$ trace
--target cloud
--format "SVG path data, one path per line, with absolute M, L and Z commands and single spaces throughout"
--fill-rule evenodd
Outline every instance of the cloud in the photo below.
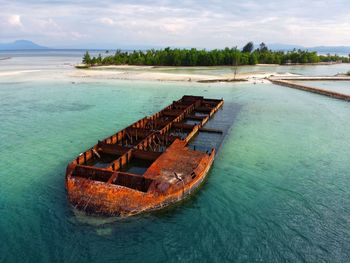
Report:
M 115 24 L 115 21 L 112 19 L 108 17 L 104 17 L 97 19 L 98 22 L 104 25 L 106 25 L 110 26 Z
M 249 41 L 272 43 L 288 43 L 308 46 L 317 45 L 350 45 L 350 37 L 348 33 L 350 29 L 350 2 L 346 0 L 310 0 L 306 2 L 301 0 L 290 1 L 284 0 L 267 0 L 263 2 L 259 0 L 232 1 L 220 0 L 185 0 L 180 2 L 172 0 L 133 0 L 132 2 L 125 0 L 114 1 L 110 0 L 95 1 L 89 0 L 65 0 L 59 1 L 35 0 L 0 0 L 0 37 L 5 39 L 14 38 L 27 38 L 38 41 L 49 46 L 57 46 L 69 43 L 76 45 L 86 46 L 93 42 L 97 46 L 125 44 L 134 44 L 164 46 L 191 46 L 208 48 L 242 45 Z M 9 25 L 18 29 L 10 31 Z
M 173 22 L 169 22 L 165 24 L 161 25 L 161 27 L 166 33 L 173 34 L 179 34 L 187 29 L 187 25 L 186 21 L 180 22 L 182 21 L 175 21 Z
M 7 20 L 9 25 L 15 27 L 21 27 L 23 26 L 21 20 L 21 16 L 19 15 L 14 14 L 16 15 L 10 15 L 8 16 L 8 20 Z

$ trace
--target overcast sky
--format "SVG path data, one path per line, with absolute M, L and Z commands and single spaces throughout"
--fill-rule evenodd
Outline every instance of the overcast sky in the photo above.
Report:
M 156 0 L 121 1 L 103 0 L 79 0 L 75 1 L 39 0 L 0 0 L 0 42 L 6 42 L 18 39 L 27 39 L 51 47 L 95 47 L 106 48 L 134 46 L 153 46 L 162 47 L 166 46 L 219 48 L 227 46 L 241 46 L 251 40 L 256 42 L 296 44 L 306 46 L 329 45 L 350 45 L 350 0 L 309 0 L 305 1 L 295 0 L 284 1 L 268 0 L 243 0 L 239 1 L 219 0 L 186 1 Z

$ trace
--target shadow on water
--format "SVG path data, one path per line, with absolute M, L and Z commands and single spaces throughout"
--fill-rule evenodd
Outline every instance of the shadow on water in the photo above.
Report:
M 223 106 L 213 117 L 205 126 L 205 128 L 216 129 L 222 131 L 222 134 L 218 133 L 214 133 L 200 132 L 190 141 L 189 146 L 192 147 L 196 147 L 196 150 L 207 151 L 211 151 L 212 148 L 215 148 L 217 150 L 217 154 L 220 151 L 222 143 L 223 143 L 230 129 L 233 125 L 240 111 L 241 111 L 242 105 L 236 103 L 230 102 L 225 102 Z

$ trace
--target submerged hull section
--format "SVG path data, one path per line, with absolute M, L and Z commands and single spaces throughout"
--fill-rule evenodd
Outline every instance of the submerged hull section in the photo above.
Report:
M 210 129 L 205 129 L 205 125 L 215 113 L 223 104 L 223 100 L 215 100 L 192 96 L 185 96 L 152 116 L 147 117 L 139 121 L 98 143 L 92 148 L 81 154 L 68 165 L 66 175 L 66 186 L 70 203 L 75 207 L 88 213 L 110 215 L 127 216 L 163 208 L 184 198 L 193 192 L 204 180 L 213 162 L 216 150 L 210 149 L 199 151 L 193 147 L 189 147 L 189 142 L 200 133 L 220 133 L 221 131 Z

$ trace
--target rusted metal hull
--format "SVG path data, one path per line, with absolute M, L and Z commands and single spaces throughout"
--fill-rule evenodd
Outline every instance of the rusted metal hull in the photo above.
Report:
M 204 168 L 199 173 L 197 179 L 183 187 L 183 183 L 179 181 L 177 188 L 166 193 L 160 193 L 156 192 L 146 193 L 138 191 L 132 189 L 117 185 L 102 183 L 104 182 L 93 181 L 83 178 L 68 176 L 67 181 L 67 186 L 70 202 L 77 208 L 88 212 L 109 215 L 128 216 L 137 214 L 143 212 L 160 209 L 183 199 L 196 189 L 204 180 L 211 166 L 214 159 L 215 151 L 203 161 Z
M 66 185 L 69 201 L 76 208 L 94 214 L 129 216 L 148 211 L 157 210 L 179 201 L 192 193 L 204 180 L 214 160 L 216 150 L 212 149 L 206 152 L 190 149 L 188 144 L 223 104 L 223 100 L 209 100 L 202 97 L 185 96 L 151 117 L 146 117 L 123 130 L 100 142 L 92 148 L 80 155 L 68 165 L 66 175 Z M 192 125 L 186 121 L 196 119 L 196 123 Z

